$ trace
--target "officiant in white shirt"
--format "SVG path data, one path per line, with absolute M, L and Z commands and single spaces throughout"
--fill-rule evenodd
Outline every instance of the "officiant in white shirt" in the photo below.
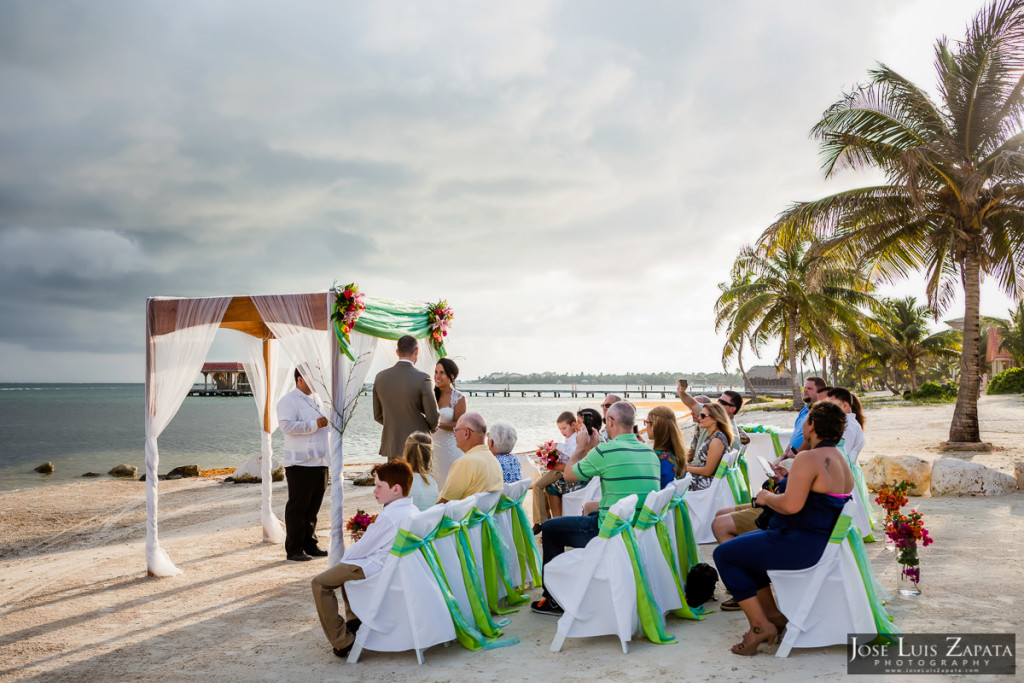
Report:
M 287 559 L 293 561 L 307 561 L 328 555 L 327 551 L 318 547 L 316 532 L 317 517 L 326 489 L 328 478 L 328 419 L 324 417 L 320 401 L 296 368 L 295 375 L 296 387 L 278 402 L 277 411 L 280 429 L 284 435 L 284 463 L 289 497 L 285 509 L 286 540 L 285 545 Z

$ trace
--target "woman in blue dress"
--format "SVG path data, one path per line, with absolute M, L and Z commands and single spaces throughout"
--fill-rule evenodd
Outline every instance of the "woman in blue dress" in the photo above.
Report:
M 849 500 L 854 481 L 845 457 L 836 447 L 846 427 L 846 415 L 840 407 L 825 400 L 812 405 L 803 427 L 805 440 L 811 445 L 811 449 L 798 453 L 786 479 L 781 482 L 775 493 L 763 490 L 756 495 L 755 504 L 771 509 L 773 513 L 767 530 L 750 532 L 720 545 L 714 552 L 714 561 L 723 581 L 746 616 L 750 626 L 741 643 L 732 646 L 733 654 L 754 655 L 762 642 L 775 642 L 786 621 L 774 601 L 767 571 L 806 569 L 819 561 L 845 503 Z

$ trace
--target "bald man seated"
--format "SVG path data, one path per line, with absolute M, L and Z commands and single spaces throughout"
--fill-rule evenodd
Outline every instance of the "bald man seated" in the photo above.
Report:
M 485 445 L 487 426 L 482 416 L 476 413 L 466 413 L 457 421 L 454 431 L 457 446 L 464 454 L 451 465 L 444 487 L 439 496 L 438 503 L 462 499 L 479 492 L 494 492 L 503 490 L 503 472 L 500 464 Z

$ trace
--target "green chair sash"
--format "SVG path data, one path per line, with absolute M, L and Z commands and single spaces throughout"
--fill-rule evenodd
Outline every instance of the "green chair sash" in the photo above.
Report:
M 519 639 L 508 639 L 501 641 L 486 637 L 468 621 L 460 609 L 454 596 L 432 543 L 437 533 L 437 528 L 424 538 L 420 538 L 406 530 L 400 529 L 390 553 L 400 558 L 417 551 L 422 554 L 441 592 L 454 624 L 457 638 L 462 645 L 472 651 L 502 647 L 516 644 Z
M 688 576 L 690 570 L 698 564 L 703 563 L 702 553 L 696 542 L 692 524 L 683 495 L 676 494 L 665 508 L 674 514 L 674 528 L 676 540 L 676 551 L 679 558 L 679 568 L 685 567 L 685 574 Z
M 780 458 L 784 453 L 779 436 L 778 431 L 772 426 L 755 425 L 753 426 L 740 426 L 741 429 L 748 433 L 765 433 L 770 435 L 776 455 L 776 459 Z
M 749 490 L 737 467 L 728 465 L 723 458 L 719 463 L 714 476 L 719 479 L 726 478 L 736 504 L 739 505 L 751 502 Z
M 517 592 L 509 580 L 508 550 L 503 537 L 493 517 L 493 512 L 486 513 L 474 507 L 464 520 L 464 527 L 468 535 L 469 530 L 478 526 L 481 530 L 482 559 L 487 602 L 491 611 L 496 614 L 507 614 L 518 611 L 513 607 L 527 603 L 529 598 Z M 500 605 L 498 583 L 500 579 L 506 590 L 506 602 L 510 607 L 506 608 Z
M 668 527 L 665 520 L 669 511 L 668 505 L 663 509 L 660 515 L 657 515 L 644 505 L 634 526 L 635 530 L 646 530 L 654 528 L 661 552 L 669 566 L 682 606 L 670 611 L 677 617 L 694 620 L 703 620 L 704 616 L 695 612 L 687 603 L 685 592 L 685 576 L 680 576 L 679 564 L 671 544 Z
M 464 525 L 446 516 L 443 516 L 436 532 L 436 538 L 441 539 L 451 535 L 455 535 L 455 544 L 463 578 L 474 619 L 481 632 L 490 637 L 497 637 L 503 634 L 499 627 L 508 624 L 507 620 L 499 624 L 492 619 L 487 604 L 484 590 L 481 584 L 474 557 Z
M 644 634 L 653 642 L 660 644 L 674 642 L 676 638 L 665 633 L 662 613 L 651 592 L 633 530 L 628 521 L 608 512 L 601 526 L 599 533 L 600 538 L 610 539 L 616 536 L 621 536 L 632 566 L 636 591 L 638 614 Z
M 527 515 L 522 505 L 529 489 L 517 500 L 514 500 L 503 494 L 500 499 L 495 509 L 494 514 L 511 511 L 511 523 L 513 540 L 519 565 L 522 584 L 516 588 L 521 592 L 525 590 L 528 577 L 534 587 L 542 587 L 541 555 Z
M 902 632 L 892 623 L 893 619 L 885 610 L 884 603 L 878 596 L 874 589 L 875 579 L 870 561 L 867 557 L 864 543 L 856 526 L 852 524 L 852 519 L 847 515 L 840 515 L 836 525 L 830 537 L 830 543 L 840 543 L 847 540 L 854 556 L 862 584 L 867 595 L 873 618 L 878 635 L 877 641 L 896 642 L 893 636 Z

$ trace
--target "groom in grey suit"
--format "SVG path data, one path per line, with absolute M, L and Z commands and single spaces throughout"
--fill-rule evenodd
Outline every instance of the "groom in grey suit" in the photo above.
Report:
M 414 367 L 419 349 L 416 339 L 406 334 L 398 340 L 397 348 L 398 362 L 392 367 L 377 374 L 373 387 L 373 405 L 374 419 L 383 426 L 380 453 L 390 461 L 402 456 L 405 443 L 409 435 L 416 431 L 431 433 L 436 430 L 439 420 L 439 412 L 430 376 Z

